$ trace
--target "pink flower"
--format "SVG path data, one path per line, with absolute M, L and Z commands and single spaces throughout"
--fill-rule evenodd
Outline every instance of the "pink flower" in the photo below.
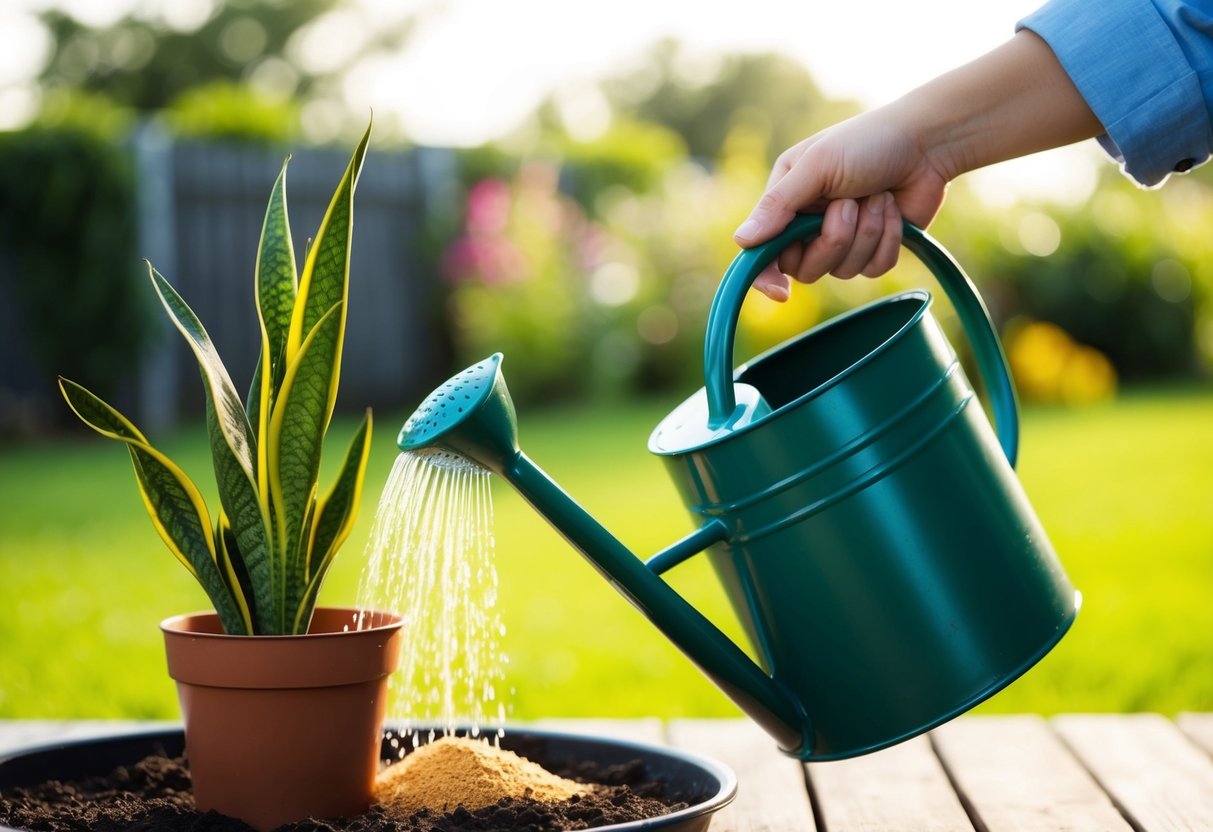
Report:
M 519 281 L 527 275 L 528 271 L 524 256 L 510 240 L 499 238 L 478 238 L 466 236 L 455 241 L 446 251 L 443 258 L 443 270 L 448 280 L 455 282 L 479 280 L 487 284 L 501 284 Z
M 503 232 L 508 222 L 511 200 L 510 184 L 500 179 L 492 178 L 480 181 L 470 188 L 467 199 L 467 217 L 466 224 L 469 232 L 478 235 L 494 235 Z

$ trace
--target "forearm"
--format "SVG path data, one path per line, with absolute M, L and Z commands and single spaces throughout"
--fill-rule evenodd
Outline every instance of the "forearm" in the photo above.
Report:
M 987 165 L 1100 135 L 1104 130 L 1047 44 L 1031 31 L 1021 30 L 1011 40 L 981 58 L 931 81 L 890 105 L 906 123 L 907 130 L 923 153 L 947 179 Z

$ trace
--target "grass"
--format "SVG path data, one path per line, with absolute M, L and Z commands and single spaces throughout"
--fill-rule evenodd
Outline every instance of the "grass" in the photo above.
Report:
M 1213 711 L 1213 395 L 1208 390 L 1135 393 L 1111 405 L 1082 410 L 1030 409 L 1026 414 L 1020 476 L 1074 583 L 1084 592 L 1084 607 L 1073 630 L 1038 667 L 985 705 L 984 711 Z M 90 438 L 0 448 L 0 717 L 177 717 L 176 695 L 165 673 L 157 622 L 168 615 L 207 606 L 203 594 L 155 537 L 138 498 L 125 453 L 114 444 Z M 498 562 L 515 719 L 549 716 L 734 715 L 738 712 L 507 487 L 494 483 Z M 638 554 L 647 555 L 690 530 L 689 521 L 659 462 L 644 450 L 649 430 L 673 403 L 663 401 L 521 413 L 522 442 L 530 455 Z M 322 595 L 322 603 L 352 602 L 375 500 L 395 455 L 393 439 L 401 418 L 380 414 L 362 516 Z M 696 559 L 670 573 L 671 582 L 732 635 L 740 633 L 706 563 Z M 205 445 L 191 429 L 160 443 L 201 485 L 210 477 Z M 353 424 L 340 422 L 333 441 L 343 445 Z

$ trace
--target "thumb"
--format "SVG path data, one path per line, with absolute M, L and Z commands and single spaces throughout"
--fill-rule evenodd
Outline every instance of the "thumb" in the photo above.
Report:
M 810 208 L 821 196 L 824 189 L 821 179 L 794 165 L 783 177 L 770 185 L 748 217 L 734 232 L 734 241 L 744 248 L 752 247 L 773 238 L 791 222 L 798 210 Z

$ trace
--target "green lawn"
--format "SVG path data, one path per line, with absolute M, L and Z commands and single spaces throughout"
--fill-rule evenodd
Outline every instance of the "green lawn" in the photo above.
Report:
M 993 711 L 1213 710 L 1213 391 L 1134 393 L 1111 405 L 1085 410 L 1029 410 L 1025 415 L 1021 477 L 1074 582 L 1084 592 L 1084 608 L 1072 632 L 1043 663 L 983 708 Z M 206 606 L 206 598 L 156 538 L 139 502 L 125 453 L 116 444 L 89 439 L 0 449 L 0 717 L 176 717 L 175 694 L 164 670 L 157 622 L 170 614 Z M 507 488 L 496 482 L 497 547 L 515 719 L 543 716 L 732 715 L 735 709 Z M 648 433 L 672 401 L 521 414 L 522 441 L 529 454 L 623 540 L 645 556 L 691 529 L 660 463 L 644 450 Z M 375 500 L 396 453 L 392 442 L 401 418 L 380 414 L 363 515 L 321 599 L 334 604 L 352 602 Z M 697 560 L 675 569 L 670 580 L 733 635 L 738 631 L 705 563 Z M 204 445 L 191 430 L 161 443 L 201 484 L 210 476 Z M 343 444 L 352 425 L 340 423 L 336 439 Z

